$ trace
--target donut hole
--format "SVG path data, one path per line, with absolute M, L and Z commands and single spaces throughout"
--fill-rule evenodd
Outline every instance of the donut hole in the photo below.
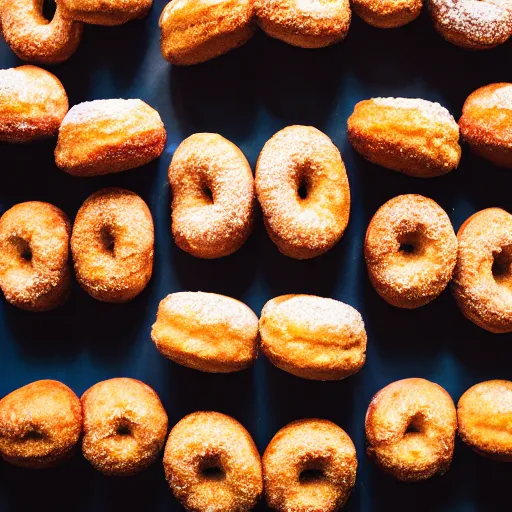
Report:
M 504 285 L 512 288 L 512 245 L 504 248 L 499 252 L 493 253 L 492 273 L 495 280 L 498 284 Z
M 208 457 L 202 461 L 199 468 L 199 472 L 202 477 L 207 480 L 214 480 L 216 481 L 224 479 L 225 473 L 218 457 Z
M 19 237 L 12 238 L 12 242 L 15 247 L 20 259 L 24 262 L 29 263 L 32 261 L 33 254 L 30 245 L 26 240 Z
M 213 204 L 214 200 L 213 195 L 213 193 L 210 187 L 206 184 L 204 184 L 202 188 L 202 192 L 204 199 L 207 204 Z
M 310 189 L 310 183 L 308 178 L 306 174 L 302 174 L 302 175 L 299 179 L 297 186 L 297 194 L 298 198 L 302 201 L 307 199 L 309 195 Z
M 115 238 L 111 229 L 109 226 L 103 226 L 100 231 L 100 235 L 101 243 L 105 251 L 109 253 L 113 253 L 115 248 Z
M 50 22 L 52 21 L 55 15 L 57 7 L 55 0 L 42 0 L 42 14 L 44 18 Z
M 417 256 L 417 255 L 421 254 L 422 250 L 421 238 L 419 233 L 414 232 L 402 235 L 398 237 L 399 248 L 399 252 L 405 257 Z
M 127 424 L 122 423 L 122 424 L 119 425 L 116 430 L 116 434 L 123 437 L 126 436 L 131 436 L 132 432 L 130 426 Z
M 423 423 L 420 417 L 418 416 L 413 416 L 410 420 L 407 426 L 405 431 L 405 435 L 416 434 L 421 433 L 423 430 Z
M 318 468 L 307 468 L 302 470 L 299 476 L 299 482 L 302 484 L 312 484 L 317 483 L 325 479 L 325 475 L 322 469 Z
M 23 439 L 25 440 L 32 441 L 38 441 L 43 439 L 44 435 L 39 431 L 35 429 L 30 429 L 23 435 Z

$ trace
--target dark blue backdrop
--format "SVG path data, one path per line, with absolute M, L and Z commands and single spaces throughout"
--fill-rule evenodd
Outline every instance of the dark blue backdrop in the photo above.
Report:
M 223 57 L 192 68 L 173 68 L 160 57 L 157 22 L 165 0 L 158 0 L 148 18 L 115 28 L 87 27 L 79 50 L 67 63 L 52 69 L 66 87 L 71 104 L 99 98 L 141 98 L 159 111 L 168 131 L 167 147 L 160 160 L 137 170 L 101 178 L 85 179 L 69 177 L 53 165 L 54 140 L 27 145 L 0 145 L 0 212 L 24 200 L 46 200 L 64 209 L 72 219 L 88 194 L 112 184 L 136 191 L 149 203 L 156 226 L 156 259 L 152 281 L 141 295 L 126 305 L 106 305 L 92 299 L 75 284 L 70 302 L 58 311 L 36 315 L 23 312 L 0 300 L 0 397 L 33 380 L 48 378 L 60 379 L 80 394 L 97 381 L 118 376 L 138 377 L 156 389 L 166 406 L 171 426 L 189 412 L 206 408 L 233 415 L 250 430 L 261 452 L 277 430 L 294 418 L 325 417 L 345 428 L 357 446 L 359 467 L 356 486 L 346 511 L 495 511 L 510 505 L 511 466 L 489 462 L 457 442 L 453 466 L 447 475 L 422 484 L 403 485 L 383 475 L 370 464 L 364 453 L 364 413 L 373 394 L 391 381 L 420 375 L 444 386 L 455 400 L 472 384 L 490 378 L 511 378 L 512 338 L 487 334 L 462 317 L 448 292 L 426 307 L 411 311 L 396 309 L 381 301 L 367 281 L 362 252 L 364 233 L 372 214 L 387 200 L 401 193 L 421 193 L 436 200 L 449 214 L 456 230 L 471 213 L 491 205 L 511 209 L 510 174 L 470 155 L 465 147 L 460 169 L 445 177 L 424 181 L 406 177 L 364 162 L 351 148 L 346 137 L 346 120 L 357 101 L 376 96 L 413 96 L 441 102 L 458 118 L 465 97 L 477 87 L 496 81 L 512 81 L 510 44 L 488 52 L 468 53 L 445 43 L 436 33 L 427 15 L 403 29 L 384 31 L 372 28 L 355 18 L 346 42 L 324 50 L 299 50 L 259 34 L 244 47 Z M 260 217 L 247 244 L 235 255 L 216 261 L 197 260 L 175 248 L 170 232 L 170 212 L 166 172 L 174 150 L 185 137 L 200 131 L 218 132 L 238 145 L 254 166 L 261 147 L 277 131 L 288 124 L 311 124 L 327 133 L 341 150 L 349 175 L 352 198 L 351 220 L 343 239 L 336 248 L 320 258 L 300 263 L 280 255 L 265 233 Z M 175 365 L 159 355 L 149 337 L 159 301 L 168 293 L 183 290 L 204 290 L 237 297 L 259 313 L 266 300 L 284 293 L 309 293 L 340 299 L 361 311 L 368 331 L 368 362 L 360 373 L 342 382 L 326 383 L 301 380 L 272 367 L 262 356 L 251 370 L 226 376 L 204 374 Z M 64 467 L 45 471 L 22 470 L 0 462 L 0 510 L 152 511 L 181 510 L 166 486 L 160 462 L 140 475 L 127 479 L 105 478 L 78 455 Z M 0 66 L 6 68 L 22 64 L 1 40 Z

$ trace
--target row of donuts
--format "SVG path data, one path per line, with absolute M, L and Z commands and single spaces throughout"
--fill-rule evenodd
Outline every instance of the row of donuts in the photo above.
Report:
M 418 17 L 423 7 L 423 0 L 351 0 L 334 0 L 320 4 L 312 0 L 221 0 L 213 3 L 203 0 L 180 0 L 169 2 L 160 16 L 161 50 L 165 59 L 176 65 L 189 65 L 203 62 L 223 54 L 246 43 L 253 35 L 257 25 L 268 35 L 292 45 L 307 48 L 321 48 L 341 41 L 346 37 L 351 21 L 351 7 L 367 23 L 380 28 L 391 28 L 405 25 Z M 56 11 L 51 19 L 47 19 L 43 11 L 43 3 L 30 0 L 5 0 L 0 9 L 0 27 L 7 43 L 19 58 L 31 62 L 47 64 L 58 64 L 72 57 L 82 39 L 83 23 L 109 26 L 122 24 L 134 19 L 144 17 L 152 6 L 152 0 L 56 0 Z M 512 33 L 512 8 L 508 2 L 499 2 L 471 0 L 429 0 L 429 9 L 437 31 L 449 42 L 467 49 L 489 49 L 506 42 Z
M 0 454 L 5 461 L 25 468 L 48 468 L 59 464 L 70 458 L 81 439 L 82 453 L 95 469 L 108 476 L 130 476 L 144 470 L 155 461 L 165 444 L 163 462 L 166 478 L 174 494 L 186 509 L 202 512 L 216 510 L 224 512 L 251 510 L 264 492 L 269 506 L 277 511 L 308 510 L 336 511 L 345 504 L 355 484 L 358 463 L 354 444 L 344 430 L 328 420 L 308 419 L 292 422 L 277 432 L 267 447 L 262 460 L 250 435 L 244 427 L 233 418 L 217 412 L 198 412 L 187 415 L 174 426 L 165 442 L 168 430 L 168 417 L 158 395 L 146 384 L 132 378 L 115 378 L 94 384 L 79 399 L 71 389 L 58 381 L 46 380 L 36 381 L 10 393 L 0 401 Z M 464 442 L 479 454 L 503 462 L 512 461 L 512 435 L 508 427 L 512 414 L 512 382 L 501 380 L 486 381 L 473 386 L 462 395 L 456 408 L 449 394 L 439 385 L 421 378 L 410 378 L 391 383 L 376 394 L 368 407 L 365 422 L 367 453 L 380 469 L 401 481 L 418 482 L 446 472 L 452 463 L 456 431 Z
M 118 172 L 138 167 L 160 156 L 166 143 L 166 131 L 158 113 L 139 99 L 125 100 L 115 99 L 86 102 L 74 106 L 68 111 L 68 99 L 63 86 L 53 74 L 33 66 L 22 66 L 0 71 L 0 141 L 15 142 L 27 142 L 38 138 L 59 135 L 54 157 L 58 167 L 71 174 L 79 176 L 92 176 Z M 460 134 L 475 153 L 500 166 L 512 167 L 512 83 L 495 83 L 477 89 L 465 101 L 459 124 L 448 111 L 438 103 L 412 98 L 374 98 L 359 102 L 348 120 L 348 138 L 355 149 L 365 158 L 384 167 L 413 176 L 425 178 L 443 175 L 457 168 L 461 155 L 459 142 Z M 322 142 L 311 133 L 303 132 L 303 137 L 271 139 L 260 157 L 260 168 L 270 157 L 277 158 L 272 151 L 277 145 L 294 144 L 287 153 L 311 146 L 314 158 L 318 157 L 316 146 Z M 286 155 L 278 163 L 288 163 L 290 156 Z M 194 153 L 206 152 L 207 148 L 198 147 Z

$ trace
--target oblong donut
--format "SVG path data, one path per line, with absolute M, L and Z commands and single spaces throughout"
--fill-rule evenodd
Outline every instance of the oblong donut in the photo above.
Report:
M 135 193 L 117 188 L 105 188 L 91 195 L 80 208 L 75 219 L 71 239 L 71 247 L 77 280 L 84 290 L 97 300 L 108 302 L 127 302 L 142 292 L 152 276 L 154 248 L 154 228 L 151 214 L 145 202 Z
M 0 14 L 2 31 L 6 42 L 16 55 L 22 60 L 45 64 L 57 64 L 65 61 L 74 54 L 81 40 L 83 28 L 82 24 L 65 16 L 60 5 L 60 0 L 56 1 L 57 7 L 51 22 L 43 16 L 43 0 L 4 0 L 5 4 Z
M 38 67 L 27 65 L 15 68 L 0 70 L 0 141 L 21 143 L 56 135 L 63 119 L 68 111 L 68 98 L 62 83 L 52 74 Z
M 254 181 L 250 165 L 240 149 L 218 134 L 200 133 L 191 136 L 181 143 L 175 152 L 168 171 L 168 177 L 172 195 L 172 231 L 176 244 L 183 250 L 194 256 L 202 258 L 219 258 L 233 253 L 244 244 L 252 230 L 255 198 Z
M 262 209 L 265 224 L 268 234 L 283 254 L 296 259 L 306 259 L 315 257 L 329 250 L 340 240 L 348 223 L 350 211 L 350 189 L 344 164 L 339 152 L 327 135 L 312 127 L 300 126 L 289 126 L 275 134 L 264 146 L 257 161 L 255 181 L 257 196 Z M 305 197 L 301 198 L 301 190 L 305 188 Z
M 68 18 L 89 24 L 112 26 L 123 24 L 131 20 L 142 18 L 146 16 L 152 5 L 152 0 L 59 0 L 64 15 Z
M 187 367 L 213 373 L 224 373 L 242 370 L 252 365 L 257 356 L 258 344 L 258 318 L 250 308 L 241 302 L 229 297 L 211 293 L 197 292 L 177 292 L 169 295 L 160 302 L 155 323 L 152 329 L 151 336 L 159 351 L 167 358 Z
M 303 378 L 319 380 L 341 380 L 359 371 L 365 363 L 367 338 L 363 320 L 358 311 L 347 304 L 331 299 L 307 295 L 283 295 L 267 302 L 262 311 L 259 324 L 260 330 L 262 351 L 274 365 L 292 374 Z
M 245 512 L 253 509 L 263 491 L 261 460 L 257 449 L 249 433 L 238 421 L 221 413 L 213 412 L 196 412 L 187 416 L 176 424 L 169 435 L 165 449 L 163 462 L 166 478 L 175 496 L 187 510 L 198 512 Z
M 462 137 L 470 146 L 473 152 L 497 165 L 512 169 L 512 83 L 495 83 L 480 88 L 473 92 L 466 100 L 463 107 L 462 115 L 459 121 L 459 125 Z
M 346 36 L 350 27 L 351 13 L 349 0 L 332 0 L 319 2 L 315 0 L 255 0 L 255 13 L 258 24 L 267 35 L 281 40 L 291 45 L 306 48 L 321 48 L 343 40 Z
M 48 203 L 32 201 L 17 204 L 3 214 L 0 220 L 0 287 L 7 301 L 19 308 L 30 311 L 45 311 L 53 309 L 63 304 L 69 296 L 71 283 L 70 278 L 69 251 L 70 223 L 66 214 L 56 207 Z
M 402 481 L 418 481 L 427 479 L 437 474 L 444 474 L 449 468 L 452 460 L 457 426 L 456 410 L 450 395 L 439 385 L 420 378 L 411 378 L 397 381 L 380 390 L 373 398 L 368 408 L 365 423 L 368 456 L 384 471 Z
M 307 419 L 292 422 L 281 429 L 272 439 L 266 449 L 262 459 L 266 499 L 269 507 L 279 512 L 300 511 L 312 511 L 335 512 L 345 505 L 355 484 L 357 467 L 356 449 L 351 439 L 340 427 L 329 421 L 317 419 Z
M 423 7 L 423 0 L 351 0 L 351 5 L 355 13 L 367 23 L 378 28 L 394 28 L 403 26 L 415 20 L 420 14 Z
M 480 50 L 493 48 L 506 42 L 512 34 L 512 7 L 507 0 L 429 0 L 429 10 L 435 26 L 442 37 L 449 42 L 465 49 Z
M 65 172 L 77 176 L 94 176 L 115 173 L 139 167 L 148 163 L 160 156 L 165 146 L 166 132 L 158 112 L 139 99 L 108 99 L 81 103 L 71 108 L 60 126 L 55 154 L 56 165 Z
M 510 427 L 512 423 L 512 382 L 504 380 L 492 380 L 479 383 L 466 390 L 459 400 L 457 408 L 458 424 L 458 433 L 462 440 L 477 453 L 486 457 L 502 462 L 512 462 L 512 432 Z
M 403 98 L 374 98 L 357 103 L 348 121 L 348 137 L 355 150 L 369 161 L 389 169 L 420 178 L 427 178 L 443 175 L 457 168 L 461 154 L 459 143 L 459 127 L 449 112 L 439 104 L 421 99 Z
M 253 9 L 253 0 L 186 0 L 173 0 L 167 4 L 162 13 L 159 22 L 161 33 L 161 51 L 164 58 L 169 62 L 176 65 L 191 65 L 201 63 L 226 53 L 246 43 L 254 35 L 255 28 L 252 23 Z
M 69 458 L 80 438 L 82 427 L 82 413 L 80 400 L 70 388 L 60 382 L 52 380 L 40 380 L 22 387 L 12 392 L 0 400 L 0 454 L 4 460 L 15 465 L 30 468 L 41 468 L 52 467 Z
M 447 286 L 452 277 L 457 258 L 457 239 L 450 220 L 445 211 L 431 199 L 415 194 L 407 194 L 393 198 L 380 207 L 369 224 L 365 238 L 364 251 L 368 274 L 370 281 L 379 295 L 391 305 L 408 309 L 420 307 L 435 299 Z
M 457 233 L 459 245 L 457 262 L 452 283 L 452 290 L 459 308 L 466 317 L 480 327 L 494 333 L 505 333 L 512 332 L 512 215 L 499 208 L 489 208 L 474 214 L 465 221 Z
M 167 414 L 156 392 L 150 387 L 139 380 L 128 378 L 114 378 L 95 384 L 83 394 L 81 400 L 83 408 L 84 430 L 82 445 L 82 452 L 85 458 L 99 471 L 106 475 L 129 476 L 144 470 L 155 461 L 165 442 L 168 424 Z

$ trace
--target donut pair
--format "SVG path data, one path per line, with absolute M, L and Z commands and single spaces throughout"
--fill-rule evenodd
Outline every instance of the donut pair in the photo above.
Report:
M 81 40 L 83 29 L 83 23 L 112 26 L 125 23 L 133 19 L 144 17 L 152 6 L 152 0 L 56 0 L 56 12 L 51 19 L 47 19 L 43 12 L 43 0 L 4 0 L 4 4 L 0 10 L 0 25 L 6 42 L 17 56 L 22 60 L 50 65 L 58 64 L 67 60 L 75 53 Z
M 163 446 L 167 432 L 167 415 L 156 393 L 147 385 L 137 380 L 126 378 L 119 378 L 100 382 L 86 391 L 80 400 L 71 389 L 58 381 L 44 380 L 34 382 L 16 390 L 0 400 L 0 456 L 9 463 L 28 468 L 47 468 L 61 463 L 72 455 L 83 433 L 82 450 L 84 457 L 97 469 L 107 475 L 127 476 L 143 470 L 153 462 Z
M 340 427 L 328 421 L 315 419 L 296 421 L 282 428 L 270 442 L 261 460 L 257 449 L 250 435 L 241 424 L 232 418 L 216 412 L 198 412 L 185 417 L 172 429 L 167 442 L 163 461 L 167 480 L 174 494 L 186 509 L 198 512 L 236 512 L 252 510 L 264 491 L 268 505 L 273 509 L 282 512 L 293 510 L 320 510 L 327 512 L 338 510 L 345 504 L 355 483 L 357 464 L 355 448 L 350 438 Z
M 284 295 L 270 300 L 264 307 L 259 320 L 249 307 L 234 299 L 216 294 L 200 292 L 177 292 L 169 295 L 160 303 L 151 336 L 160 353 L 175 362 L 187 367 L 210 373 L 227 373 L 244 369 L 253 364 L 257 357 L 260 338 L 262 351 L 274 365 L 298 377 L 317 380 L 341 380 L 359 371 L 365 363 L 367 337 L 363 321 L 359 312 L 350 306 L 336 300 L 306 295 Z
M 120 189 L 102 189 L 88 198 L 79 210 L 71 233 L 70 222 L 65 213 L 51 204 L 34 201 L 17 204 L 0 217 L 0 286 L 7 301 L 19 308 L 30 311 L 46 311 L 62 305 L 69 296 L 71 286 L 70 243 L 78 283 L 93 297 L 104 302 L 125 302 L 132 299 L 143 290 L 151 277 L 154 247 L 153 223 L 151 214 L 145 202 L 135 193 Z
M 271 238 L 283 254 L 296 259 L 307 259 L 325 253 L 340 240 L 348 223 L 350 208 L 350 191 L 346 171 L 339 151 L 327 136 L 315 128 L 302 126 L 290 126 L 275 134 L 264 146 L 257 162 L 255 181 L 247 160 L 238 148 L 218 134 L 195 134 L 184 141 L 175 152 L 168 173 L 172 196 L 172 232 L 178 246 L 195 257 L 216 258 L 232 254 L 247 240 L 253 225 L 255 192 L 262 209 L 266 228 Z
M 319 3 L 312 0 L 220 0 L 213 4 L 207 0 L 172 0 L 163 10 L 159 23 L 161 34 L 161 53 L 167 61 L 176 65 L 190 65 L 201 63 L 226 53 L 246 43 L 254 33 L 257 24 L 269 36 L 279 39 L 292 45 L 307 48 L 320 48 L 344 40 L 350 26 L 351 12 L 348 0 L 334 0 Z

